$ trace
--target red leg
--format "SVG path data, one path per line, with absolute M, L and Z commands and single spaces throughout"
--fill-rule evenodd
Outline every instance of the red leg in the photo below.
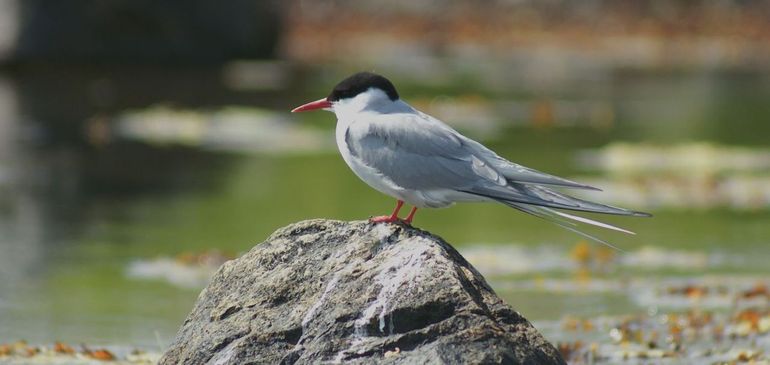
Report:
M 402 200 L 397 200 L 397 202 L 396 206 L 394 210 L 390 216 L 378 216 L 370 218 L 370 222 L 378 223 L 381 222 L 389 222 L 387 223 L 395 222 L 399 220 L 398 215 L 399 212 L 404 203 Z
M 413 207 L 408 215 L 404 220 L 405 223 L 410 224 L 412 224 L 411 223 L 418 208 L 417 207 Z

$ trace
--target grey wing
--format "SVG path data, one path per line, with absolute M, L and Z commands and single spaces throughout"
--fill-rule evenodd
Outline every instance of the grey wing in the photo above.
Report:
M 604 223 L 557 211 L 551 208 L 611 214 L 638 216 L 649 216 L 649 214 L 591 202 L 566 195 L 539 185 L 553 185 L 576 188 L 592 188 L 587 186 L 536 171 L 507 161 L 482 145 L 461 135 L 442 123 L 429 117 L 410 115 L 387 115 L 372 123 L 351 125 L 345 136 L 351 154 L 365 165 L 378 171 L 400 186 L 409 189 L 451 189 L 461 192 L 485 197 L 550 221 L 587 237 L 609 245 L 604 241 L 577 229 L 573 221 L 630 233 L 632 232 Z
M 595 187 L 579 183 L 566 179 L 541 172 L 509 161 L 501 157 L 478 142 L 466 138 L 465 143 L 501 174 L 511 181 L 525 184 L 548 185 L 572 188 L 592 190 L 602 190 Z
M 557 185 L 579 184 L 538 172 L 506 161 L 482 145 L 461 135 L 439 121 L 424 115 L 416 114 L 384 114 L 372 119 L 369 123 L 352 123 L 347 132 L 346 141 L 352 155 L 365 165 L 376 170 L 403 188 L 418 190 L 443 189 L 452 189 L 463 193 L 476 195 L 503 202 L 511 202 L 543 206 L 553 208 L 623 215 L 647 215 L 642 213 L 578 199 L 540 185 Z M 519 176 L 518 180 L 508 177 L 508 175 Z M 544 180 L 548 183 L 537 182 Z
M 601 190 L 596 188 L 544 173 L 509 161 L 501 157 L 481 144 L 460 134 L 441 122 L 425 114 L 390 114 L 378 116 L 378 121 L 365 126 L 354 124 L 348 131 L 347 141 L 352 153 L 367 165 L 376 169 L 390 178 L 403 180 L 399 185 L 403 187 L 418 189 L 429 187 L 466 187 L 476 179 L 488 180 L 496 185 L 506 185 L 512 183 L 559 186 L 571 188 Z
M 440 189 L 464 190 L 482 181 L 498 186 L 504 186 L 508 183 L 505 178 L 481 159 L 474 155 L 472 149 L 465 143 L 464 138 L 449 128 L 431 121 L 415 114 L 389 114 L 377 117 L 375 121 L 368 123 L 354 123 L 348 128 L 345 138 L 351 154 L 365 165 L 378 171 L 403 188 L 419 190 Z

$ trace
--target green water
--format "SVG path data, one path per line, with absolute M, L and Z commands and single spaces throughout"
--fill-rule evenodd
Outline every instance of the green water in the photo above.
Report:
M 3 238 L 0 242 L 3 282 L 0 288 L 0 342 L 22 339 L 45 343 L 59 340 L 76 343 L 127 344 L 155 348 L 169 342 L 196 299 L 199 288 L 180 288 L 162 281 L 128 278 L 125 270 L 131 261 L 217 248 L 235 254 L 246 251 L 276 229 L 299 220 L 322 217 L 343 220 L 357 220 L 391 211 L 393 200 L 374 191 L 357 179 L 336 153 L 271 155 L 200 152 L 184 147 L 135 146 L 149 162 L 147 166 L 126 164 L 126 172 L 106 178 L 83 177 L 72 194 L 64 182 L 51 189 L 21 188 L 3 190 Z M 637 111 L 620 113 L 618 125 L 609 129 L 578 127 L 539 129 L 509 126 L 487 141 L 489 146 L 514 161 L 552 173 L 566 175 L 586 174 L 576 167 L 575 156 L 579 150 L 601 147 L 615 141 L 676 143 L 697 140 L 752 146 L 767 144 L 769 109 L 756 95 L 746 96 L 743 77 L 728 79 L 709 109 L 669 131 L 668 120 L 646 120 L 653 117 Z M 638 232 L 637 237 L 593 230 L 629 252 L 646 245 L 695 252 L 726 252 L 747 258 L 747 266 L 736 265 L 714 269 L 713 274 L 770 274 L 770 266 L 749 258 L 770 256 L 770 210 L 747 211 L 687 209 L 654 211 L 655 218 L 641 219 L 610 217 L 605 220 Z M 419 211 L 414 225 L 438 234 L 461 249 L 477 244 L 549 245 L 567 252 L 581 237 L 505 207 L 488 204 L 467 204 L 444 209 Z M 566 314 L 593 315 L 627 313 L 638 309 L 621 294 L 567 294 L 503 289 L 504 278 L 494 278 L 492 284 L 501 284 L 499 294 L 532 320 L 557 320 Z M 618 86 L 621 104 L 647 100 L 652 106 L 670 103 L 665 98 L 634 91 L 639 84 L 651 83 L 659 89 L 676 82 L 652 76 L 648 79 L 624 81 L 631 86 Z M 623 272 L 622 276 L 700 275 L 711 270 L 666 269 Z M 154 158 L 171 160 L 162 180 L 145 171 Z M 330 132 L 332 114 L 310 116 L 305 122 Z M 22 154 L 50 158 L 59 152 L 22 148 Z M 104 150 L 87 150 L 86 155 L 108 154 L 121 147 L 109 146 Z M 125 176 L 136 177 L 141 182 L 124 189 Z M 530 273 L 511 278 L 518 280 L 545 275 L 565 275 Z M 415 89 L 404 94 L 415 98 L 428 91 Z M 98 159 L 86 159 L 89 164 L 99 164 Z

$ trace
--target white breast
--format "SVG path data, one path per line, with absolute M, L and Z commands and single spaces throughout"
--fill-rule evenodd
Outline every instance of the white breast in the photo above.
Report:
M 343 119 L 338 119 L 336 130 L 336 140 L 338 148 L 344 160 L 354 173 L 362 180 L 372 187 L 381 192 L 397 199 L 405 200 L 409 194 L 402 188 L 376 170 L 364 164 L 356 157 L 352 155 L 347 144 L 347 133 L 349 126 L 356 122 Z

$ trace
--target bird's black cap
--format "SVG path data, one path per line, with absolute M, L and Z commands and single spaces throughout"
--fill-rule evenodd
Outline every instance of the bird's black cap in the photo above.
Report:
M 331 102 L 354 97 L 359 94 L 366 91 L 371 88 L 378 88 L 387 94 L 390 99 L 394 101 L 400 98 L 394 86 L 389 80 L 382 76 L 374 73 L 366 72 L 359 72 L 343 80 L 335 86 L 327 98 L 327 100 Z

